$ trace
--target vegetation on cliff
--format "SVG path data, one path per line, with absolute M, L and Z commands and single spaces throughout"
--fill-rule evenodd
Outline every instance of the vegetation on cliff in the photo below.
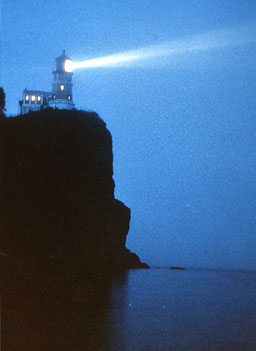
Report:
M 0 118 L 5 116 L 4 111 L 6 110 L 5 107 L 5 93 L 2 87 L 0 87 Z

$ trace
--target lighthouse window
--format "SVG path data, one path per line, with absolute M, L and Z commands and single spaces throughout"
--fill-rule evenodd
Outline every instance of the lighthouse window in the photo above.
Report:
M 56 95 L 54 93 L 53 98 L 54 99 L 56 99 Z
M 68 99 L 69 100 L 71 100 L 71 96 L 69 94 Z
M 33 95 L 32 94 L 31 99 L 32 104 L 36 103 L 35 102 L 35 96 Z
M 37 104 L 41 104 L 41 96 L 38 96 L 37 99 Z
M 28 94 L 25 98 L 25 103 L 29 103 L 29 96 Z
M 61 85 L 60 86 L 60 90 L 63 91 L 64 91 L 64 87 L 65 88 L 63 84 Z

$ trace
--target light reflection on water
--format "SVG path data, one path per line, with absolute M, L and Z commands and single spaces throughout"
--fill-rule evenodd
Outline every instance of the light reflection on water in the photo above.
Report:
M 149 270 L 131 270 L 126 274 L 121 275 L 112 281 L 105 281 L 103 289 L 99 288 L 97 280 L 90 286 L 77 285 L 58 290 L 53 294 L 38 298 L 37 293 L 26 290 L 16 290 L 3 291 L 2 309 L 8 312 L 2 321 L 3 346 L 8 345 L 5 350 L 14 349 L 18 345 L 19 351 L 31 350 L 114 351 L 142 351 L 146 350 L 163 351 L 197 351 L 206 350 L 219 351 L 223 350 L 232 351 L 256 351 L 256 274 L 247 272 L 204 271 L 176 271 L 168 269 L 151 269 Z

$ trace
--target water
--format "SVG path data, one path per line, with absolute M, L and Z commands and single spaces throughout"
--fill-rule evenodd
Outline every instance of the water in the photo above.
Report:
M 20 290 L 2 301 L 2 306 L 8 313 L 8 319 L 3 318 L 3 344 L 9 345 L 2 349 L 37 350 L 108 351 L 142 351 L 146 350 L 161 351 L 199 351 L 203 350 L 220 351 L 256 351 L 256 273 L 244 272 L 193 270 L 178 271 L 167 269 L 152 269 L 148 270 L 131 270 L 126 274 L 106 283 L 103 289 L 96 289 L 97 283 L 86 289 L 82 284 L 70 287 L 68 295 L 62 294 L 63 289 L 55 292 L 52 297 L 41 294 L 39 299 L 30 292 L 25 294 Z
M 147 270 L 131 270 L 125 279 L 115 281 L 113 289 L 111 308 L 108 312 L 108 322 L 111 327 L 110 346 L 105 346 L 101 350 L 155 350 L 159 351 L 174 350 L 190 351 L 211 350 L 215 351 L 224 350 L 230 351 L 235 350 L 256 350 L 256 274 L 248 272 L 202 271 L 187 270 L 183 271 L 175 271 L 167 269 L 151 269 Z

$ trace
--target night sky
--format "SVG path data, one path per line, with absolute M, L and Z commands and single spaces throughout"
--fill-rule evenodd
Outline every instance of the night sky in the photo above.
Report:
M 194 267 L 256 269 L 256 100 L 256 0 L 168 0 L 92 0 L 60 1 L 2 0 L 1 61 L 1 84 L 5 89 L 7 100 L 7 115 L 15 115 L 18 111 L 18 103 L 24 88 L 50 91 L 55 58 L 61 54 L 63 49 L 72 60 L 79 61 L 164 43 L 184 42 L 184 51 L 167 57 L 160 57 L 118 66 L 75 71 L 73 79 L 73 97 L 77 108 L 96 111 L 105 121 L 113 137 L 115 195 L 132 209 L 131 227 L 126 245 L 150 265 L 166 266 L 175 265 Z M 188 50 L 189 43 L 198 41 L 198 50 Z

